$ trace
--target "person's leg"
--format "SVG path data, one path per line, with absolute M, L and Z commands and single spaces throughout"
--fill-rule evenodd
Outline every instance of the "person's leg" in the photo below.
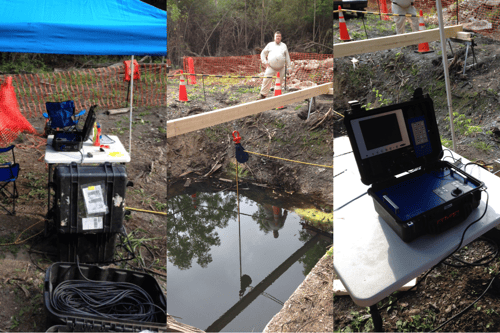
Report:
M 402 16 L 397 16 L 396 18 L 395 16 L 396 30 L 397 34 L 404 34 L 405 32 L 405 27 L 406 17 Z
M 283 92 L 284 88 L 284 83 L 286 78 L 285 77 L 285 67 L 284 67 L 279 71 L 280 73 L 280 79 L 281 89 Z
M 271 85 L 273 81 L 273 79 L 268 78 L 264 78 L 262 84 L 260 94 L 263 96 L 267 96 L 271 87 Z M 270 67 L 268 67 L 265 72 L 265 76 L 273 76 L 277 73 Z
M 412 31 L 415 32 L 419 31 L 419 19 L 416 17 L 412 17 L 410 18 L 411 22 Z M 415 7 L 411 6 L 408 10 L 408 14 L 417 15 L 417 11 L 416 11 Z
M 403 34 L 405 33 L 404 24 L 405 26 L 406 17 L 404 16 L 394 16 L 394 21 L 396 25 L 396 30 L 397 34 Z M 404 14 L 407 12 L 404 10 L 399 6 L 393 3 L 392 6 L 392 12 L 395 14 L 400 14 L 398 15 Z

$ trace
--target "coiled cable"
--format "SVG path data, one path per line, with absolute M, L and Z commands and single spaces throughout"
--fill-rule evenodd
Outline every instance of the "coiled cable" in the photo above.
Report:
M 90 280 L 82 274 L 77 260 L 77 265 L 84 280 L 67 280 L 62 282 L 54 289 L 51 300 L 51 304 L 54 309 L 66 315 L 91 316 L 97 316 L 110 319 L 121 320 L 123 319 L 144 322 L 156 322 L 156 313 L 165 313 L 166 310 L 155 304 L 149 293 L 139 286 L 128 282 L 119 282 Z

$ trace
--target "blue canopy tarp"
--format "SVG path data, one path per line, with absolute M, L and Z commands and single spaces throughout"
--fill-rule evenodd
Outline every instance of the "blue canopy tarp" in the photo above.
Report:
M 151 55 L 156 56 L 167 55 L 167 25 L 166 12 L 138 0 L 73 0 L 69 1 L 55 0 L 4 0 L 0 1 L 0 52 L 44 53 L 59 54 L 104 55 Z

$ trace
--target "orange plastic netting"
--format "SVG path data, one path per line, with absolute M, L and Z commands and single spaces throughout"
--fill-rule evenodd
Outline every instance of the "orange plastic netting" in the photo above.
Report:
M 36 134 L 36 130 L 21 113 L 12 82 L 12 77 L 8 76 L 0 88 L 0 146 L 7 146 L 17 138 L 20 133 L 25 132 Z

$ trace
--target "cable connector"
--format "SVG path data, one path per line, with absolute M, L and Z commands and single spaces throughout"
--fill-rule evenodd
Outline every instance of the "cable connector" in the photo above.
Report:
M 454 162 L 453 161 L 453 165 L 457 167 L 457 168 L 461 168 L 463 166 L 462 159 L 460 158 Z

